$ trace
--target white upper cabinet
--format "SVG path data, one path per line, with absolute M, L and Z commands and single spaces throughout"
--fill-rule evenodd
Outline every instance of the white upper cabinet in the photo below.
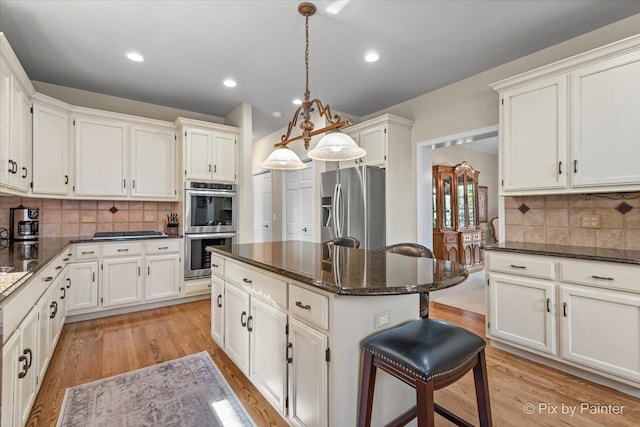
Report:
M 182 118 L 177 118 L 176 123 L 184 157 L 184 179 L 227 182 L 237 182 L 237 144 L 239 129 L 234 127 L 214 124 Z
M 23 193 L 28 191 L 31 180 L 31 108 L 30 99 L 34 89 L 4 35 L 0 35 L 0 185 L 12 190 Z
M 640 151 L 638 147 L 640 130 L 640 50 L 623 56 L 616 57 L 581 68 L 571 73 L 572 91 L 572 111 L 573 167 L 572 185 L 576 187 L 614 185 L 640 185 Z
M 69 153 L 70 137 L 69 127 L 70 121 L 69 111 L 39 102 L 34 102 L 33 107 L 33 182 L 32 191 L 36 194 L 46 194 L 67 195 L 70 187 Z
M 80 196 L 113 197 L 122 197 L 127 195 L 128 133 L 125 123 L 111 120 L 88 116 L 77 115 L 75 121 L 75 163 L 76 171 L 75 194 Z
M 162 199 L 173 199 L 177 197 L 176 182 L 176 170 L 177 142 L 174 128 L 158 129 L 135 126 L 131 132 L 131 197 Z
M 567 183 L 566 149 L 567 145 L 566 76 L 555 76 L 529 85 L 508 91 L 501 95 L 501 125 L 503 177 L 505 190 L 524 190 L 546 188 L 565 188 Z
M 640 191 L 640 151 L 636 147 L 640 131 L 640 36 L 634 36 L 493 84 L 493 88 L 501 94 L 500 134 L 501 194 L 540 194 L 621 191 Z
M 366 155 L 359 159 L 340 162 L 340 168 L 364 165 L 381 166 L 385 166 L 387 157 L 387 130 L 386 125 L 375 125 L 371 126 L 366 126 L 357 130 L 351 130 L 347 133 L 351 136 L 358 145 L 366 150 Z

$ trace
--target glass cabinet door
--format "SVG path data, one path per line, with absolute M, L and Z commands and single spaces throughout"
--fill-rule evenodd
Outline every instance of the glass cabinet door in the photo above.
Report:
M 447 176 L 442 180 L 443 192 L 443 228 L 454 228 L 452 210 L 452 176 Z

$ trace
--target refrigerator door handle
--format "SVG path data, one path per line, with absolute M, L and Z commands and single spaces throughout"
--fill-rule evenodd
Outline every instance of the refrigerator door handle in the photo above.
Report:
M 343 201 L 342 184 L 338 184 L 337 207 L 337 217 L 339 217 L 338 226 L 338 230 L 337 228 L 338 233 L 336 237 L 343 237 L 344 216 Z

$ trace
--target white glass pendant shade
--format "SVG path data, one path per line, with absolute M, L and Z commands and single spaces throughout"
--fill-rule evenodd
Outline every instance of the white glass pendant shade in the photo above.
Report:
M 307 168 L 306 166 L 299 158 L 294 151 L 285 146 L 273 151 L 264 162 L 259 165 L 266 169 L 286 170 L 301 169 Z
M 341 161 L 352 160 L 363 157 L 367 151 L 358 146 L 352 138 L 341 132 L 335 131 L 326 134 L 313 149 L 308 152 L 309 157 L 316 160 L 329 161 Z

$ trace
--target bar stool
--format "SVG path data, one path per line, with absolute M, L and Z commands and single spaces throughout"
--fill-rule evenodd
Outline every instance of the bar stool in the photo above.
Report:
M 456 425 L 472 427 L 473 425 L 434 402 L 434 391 L 452 384 L 473 368 L 476 397 L 481 427 L 490 427 L 492 424 L 485 355 L 485 341 L 480 337 L 458 326 L 439 320 L 424 318 L 378 333 L 364 341 L 364 358 L 360 392 L 359 427 L 370 427 L 377 367 L 416 389 L 416 405 L 392 421 L 387 426 L 402 426 L 417 416 L 419 427 L 434 426 L 434 413 L 438 413 Z

